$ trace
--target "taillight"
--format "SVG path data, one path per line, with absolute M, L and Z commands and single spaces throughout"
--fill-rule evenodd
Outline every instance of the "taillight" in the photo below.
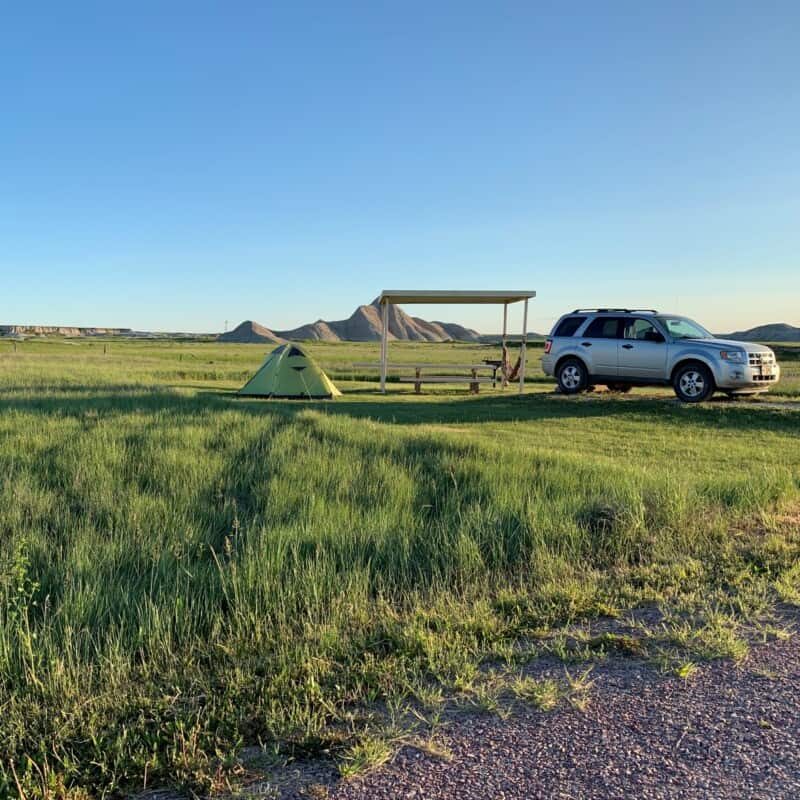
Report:
M 545 354 L 549 354 L 551 350 L 552 344 L 552 339 L 548 339 L 545 341 L 544 348 L 544 352 Z

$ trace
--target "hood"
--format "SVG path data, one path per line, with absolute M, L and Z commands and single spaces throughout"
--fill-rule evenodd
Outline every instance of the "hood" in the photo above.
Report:
M 676 344 L 684 344 L 688 342 L 692 342 L 704 346 L 708 346 L 720 349 L 741 349 L 748 353 L 754 353 L 773 352 L 770 348 L 753 342 L 749 342 L 716 338 L 708 339 L 676 340 Z

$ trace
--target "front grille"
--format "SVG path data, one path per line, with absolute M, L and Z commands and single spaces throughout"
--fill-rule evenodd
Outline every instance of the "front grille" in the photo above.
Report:
M 763 352 L 759 353 L 748 353 L 750 367 L 751 366 L 760 366 L 763 364 L 771 364 L 775 363 L 774 353 L 769 352 Z

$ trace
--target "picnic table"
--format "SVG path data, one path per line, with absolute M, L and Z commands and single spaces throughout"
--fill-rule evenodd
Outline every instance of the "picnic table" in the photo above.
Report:
M 393 362 L 386 365 L 388 369 L 414 370 L 414 375 L 399 376 L 398 381 L 403 382 L 414 383 L 415 393 L 420 394 L 423 383 L 467 383 L 471 393 L 478 394 L 480 383 L 489 383 L 496 386 L 496 374 L 501 362 L 487 362 L 477 364 L 464 364 L 418 363 L 414 362 L 404 363 Z M 448 370 L 469 370 L 469 375 L 423 374 L 423 372 L 447 371 Z M 381 362 L 357 362 L 352 365 L 359 368 L 381 368 Z M 492 370 L 492 376 L 479 376 L 478 371 Z

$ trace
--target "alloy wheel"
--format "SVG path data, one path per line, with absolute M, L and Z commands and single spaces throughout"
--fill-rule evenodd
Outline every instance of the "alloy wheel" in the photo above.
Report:
M 576 389 L 580 387 L 582 380 L 582 375 L 580 369 L 574 365 L 568 365 L 561 371 L 561 380 L 565 388 L 570 389 Z
M 679 384 L 681 390 L 686 397 L 693 398 L 702 396 L 706 389 L 705 377 L 698 370 L 688 370 L 680 376 Z

